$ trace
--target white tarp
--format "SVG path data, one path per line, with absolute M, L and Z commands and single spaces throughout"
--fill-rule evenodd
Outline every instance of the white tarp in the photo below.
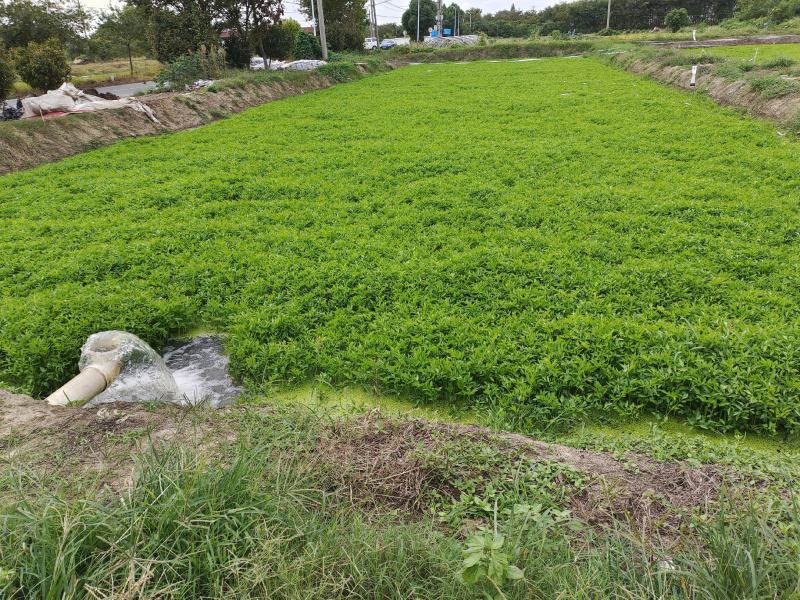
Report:
M 327 64 L 326 61 L 318 60 L 305 59 L 303 60 L 291 61 L 287 62 L 276 60 L 271 61 L 269 65 L 269 69 L 274 71 L 281 70 L 289 70 L 308 71 L 313 70 Z
M 122 108 L 129 108 L 145 114 L 154 122 L 159 123 L 153 112 L 149 107 L 139 101 L 132 98 L 123 98 L 115 100 L 108 100 L 95 96 L 89 95 L 80 90 L 70 83 L 65 83 L 56 90 L 51 90 L 41 96 L 23 99 L 24 114 L 23 118 L 42 115 L 55 112 L 73 113 L 92 112 L 102 110 Z

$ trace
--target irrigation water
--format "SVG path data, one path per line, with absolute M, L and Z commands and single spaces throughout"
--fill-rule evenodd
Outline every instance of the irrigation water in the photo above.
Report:
M 168 346 L 163 357 L 145 342 L 133 334 L 119 331 L 107 331 L 94 334 L 88 338 L 82 349 L 79 365 L 81 370 L 92 365 L 112 360 L 121 363 L 119 374 L 104 391 L 95 397 L 89 404 L 94 405 L 113 402 L 152 401 L 192 405 L 207 403 L 213 407 L 218 407 L 230 402 L 241 393 L 228 374 L 228 357 L 224 355 L 221 338 L 213 336 L 199 336 L 184 343 Z

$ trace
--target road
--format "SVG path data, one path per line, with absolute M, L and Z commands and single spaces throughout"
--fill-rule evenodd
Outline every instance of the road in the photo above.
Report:
M 151 90 L 156 87 L 156 83 L 152 80 L 147 82 L 133 83 L 109 86 L 95 87 L 100 93 L 109 93 L 114 94 L 120 97 L 129 97 L 141 92 Z

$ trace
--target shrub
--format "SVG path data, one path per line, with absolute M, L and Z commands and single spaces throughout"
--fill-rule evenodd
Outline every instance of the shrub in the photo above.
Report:
M 742 69 L 736 63 L 719 63 L 714 69 L 714 75 L 730 80 L 737 80 L 742 78 L 744 73 Z
M 202 76 L 207 79 L 215 79 L 220 77 L 223 73 L 225 68 L 226 52 L 222 47 L 214 45 L 207 46 L 201 44 L 197 54 Z
M 168 84 L 173 89 L 181 89 L 199 79 L 212 79 L 220 77 L 223 73 L 225 65 L 225 50 L 219 47 L 201 45 L 196 54 L 186 54 L 167 64 L 156 77 L 156 81 L 160 87 L 164 87 Z
M 556 29 L 552 31 L 551 31 L 549 35 L 549 37 L 553 38 L 554 39 L 561 39 L 562 35 L 560 30 Z
M 761 64 L 762 67 L 767 69 L 780 68 L 788 68 L 794 66 L 796 63 L 796 61 L 790 57 L 780 56 L 766 61 Z
M 603 28 L 605 29 L 601 29 L 598 33 L 599 36 L 610 36 L 619 35 L 621 32 L 617 30 L 610 28 Z
M 685 8 L 677 8 L 669 11 L 665 18 L 665 26 L 673 32 L 676 32 L 690 24 L 690 18 L 688 12 Z
M 768 99 L 773 99 L 793 94 L 800 93 L 800 84 L 792 80 L 780 77 L 771 76 L 755 78 L 750 80 L 750 87 Z
M 288 19 L 280 23 L 272 26 L 265 30 L 262 36 L 261 41 L 266 58 L 284 60 L 294 55 L 296 39 L 300 30 L 299 24 L 295 20 Z
M 160 73 L 156 76 L 155 80 L 160 87 L 169 87 L 173 89 L 181 89 L 200 78 L 202 74 L 202 70 L 199 57 L 195 54 L 185 54 L 164 66 Z
M 319 68 L 317 72 L 329 78 L 333 81 L 339 83 L 351 81 L 357 78 L 358 72 L 354 64 L 350 63 L 338 63 L 330 63 Z
M 320 59 L 322 56 L 321 46 L 317 37 L 304 31 L 300 30 L 297 35 L 294 52 L 294 59 Z
M 16 70 L 22 80 L 33 88 L 41 90 L 49 90 L 58 88 L 69 77 L 71 69 L 66 56 L 66 50 L 62 43 L 56 38 L 52 38 L 43 43 L 30 42 L 27 47 L 19 51 L 16 63 Z
M 7 97 L 13 86 L 16 76 L 13 64 L 9 55 L 0 47 L 0 100 L 5 100 Z

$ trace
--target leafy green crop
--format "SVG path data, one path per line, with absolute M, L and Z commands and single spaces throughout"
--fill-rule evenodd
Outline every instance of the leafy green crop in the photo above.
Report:
M 485 408 L 513 427 L 538 427 L 554 419 L 572 420 L 596 411 L 633 415 L 645 410 L 684 416 L 695 425 L 723 430 L 800 431 L 800 234 L 798 144 L 776 135 L 774 128 L 586 58 L 521 62 L 418 65 L 324 91 L 265 105 L 218 123 L 187 132 L 125 142 L 35 170 L 0 178 L 0 382 L 43 395 L 74 372 L 80 344 L 94 330 L 127 329 L 157 345 L 198 325 L 226 331 L 235 375 L 254 385 L 311 378 L 376 386 L 424 402 L 461 402 Z

